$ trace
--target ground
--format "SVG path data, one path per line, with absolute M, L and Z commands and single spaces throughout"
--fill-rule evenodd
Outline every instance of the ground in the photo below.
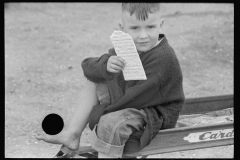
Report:
M 32 135 L 38 131 L 41 131 L 41 123 L 44 117 L 51 113 L 58 113 L 64 120 L 65 125 L 67 125 L 74 110 L 76 100 L 80 93 L 85 81 L 81 67 L 82 60 L 90 56 L 99 56 L 107 51 L 111 46 L 110 35 L 117 26 L 120 19 L 121 7 L 120 3 L 10 3 L 5 6 L 5 83 L 5 158 L 51 158 L 58 152 L 60 145 L 49 144 L 41 141 L 37 141 Z M 205 3 L 185 3 L 179 4 L 171 3 L 162 5 L 163 15 L 165 20 L 163 30 L 170 44 L 174 49 L 179 60 L 182 70 L 184 79 L 183 84 L 186 98 L 211 96 L 229 94 L 233 94 L 233 52 L 234 48 L 233 44 L 234 24 L 234 5 L 230 3 L 223 4 Z M 177 152 L 148 156 L 152 158 L 232 158 L 234 145 L 217 147 L 187 151 Z M 89 145 L 87 138 L 88 128 L 86 128 L 81 139 L 81 145 Z

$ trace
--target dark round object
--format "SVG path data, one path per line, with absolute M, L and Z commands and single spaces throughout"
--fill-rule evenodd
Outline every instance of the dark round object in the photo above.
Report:
M 48 115 L 44 118 L 42 123 L 42 127 L 45 133 L 49 134 L 50 135 L 55 135 L 61 132 L 63 128 L 64 124 L 64 122 L 62 118 L 57 114 L 50 114 Z

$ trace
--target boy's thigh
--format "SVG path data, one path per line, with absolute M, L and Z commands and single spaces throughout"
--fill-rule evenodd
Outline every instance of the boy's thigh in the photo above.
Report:
M 144 110 L 138 110 L 133 108 L 129 108 L 123 110 L 112 112 L 102 116 L 100 119 L 97 129 L 97 135 L 99 139 L 109 144 L 114 145 L 121 146 L 125 144 L 129 137 L 134 131 L 138 131 L 143 130 L 146 124 L 147 118 L 147 116 Z

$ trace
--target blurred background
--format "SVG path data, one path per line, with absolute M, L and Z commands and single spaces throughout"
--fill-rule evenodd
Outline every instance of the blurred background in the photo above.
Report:
M 4 10 L 5 57 L 5 158 L 51 158 L 58 152 L 60 145 L 49 144 L 41 141 L 37 141 L 32 135 L 37 131 L 41 131 L 41 123 L 44 117 L 51 113 L 58 113 L 64 120 L 66 126 L 73 113 L 77 99 L 86 80 L 83 75 L 81 64 L 82 60 L 91 56 L 99 56 L 108 52 L 108 49 L 112 47 L 110 39 L 112 32 L 116 29 L 121 18 L 121 3 L 5 3 Z M 234 58 L 233 54 L 234 48 L 234 5 L 230 3 L 163 3 L 162 8 L 163 18 L 165 19 L 163 30 L 170 44 L 174 49 L 179 60 L 182 70 L 184 79 L 183 84 L 186 98 L 197 97 L 203 97 L 228 94 L 233 94 L 233 68 Z M 177 152 L 148 156 L 154 158 L 233 158 L 233 145 L 222 147 L 217 147 L 188 151 Z M 89 129 L 86 127 L 81 138 L 81 145 L 89 145 L 87 138 Z

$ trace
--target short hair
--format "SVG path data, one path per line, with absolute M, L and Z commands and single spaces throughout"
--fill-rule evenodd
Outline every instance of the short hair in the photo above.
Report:
M 130 14 L 130 16 L 135 13 L 136 13 L 136 17 L 139 21 L 140 20 L 146 21 L 144 20 L 148 18 L 148 13 L 154 13 L 160 11 L 160 3 L 122 3 L 122 12 L 124 11 L 128 11 Z

